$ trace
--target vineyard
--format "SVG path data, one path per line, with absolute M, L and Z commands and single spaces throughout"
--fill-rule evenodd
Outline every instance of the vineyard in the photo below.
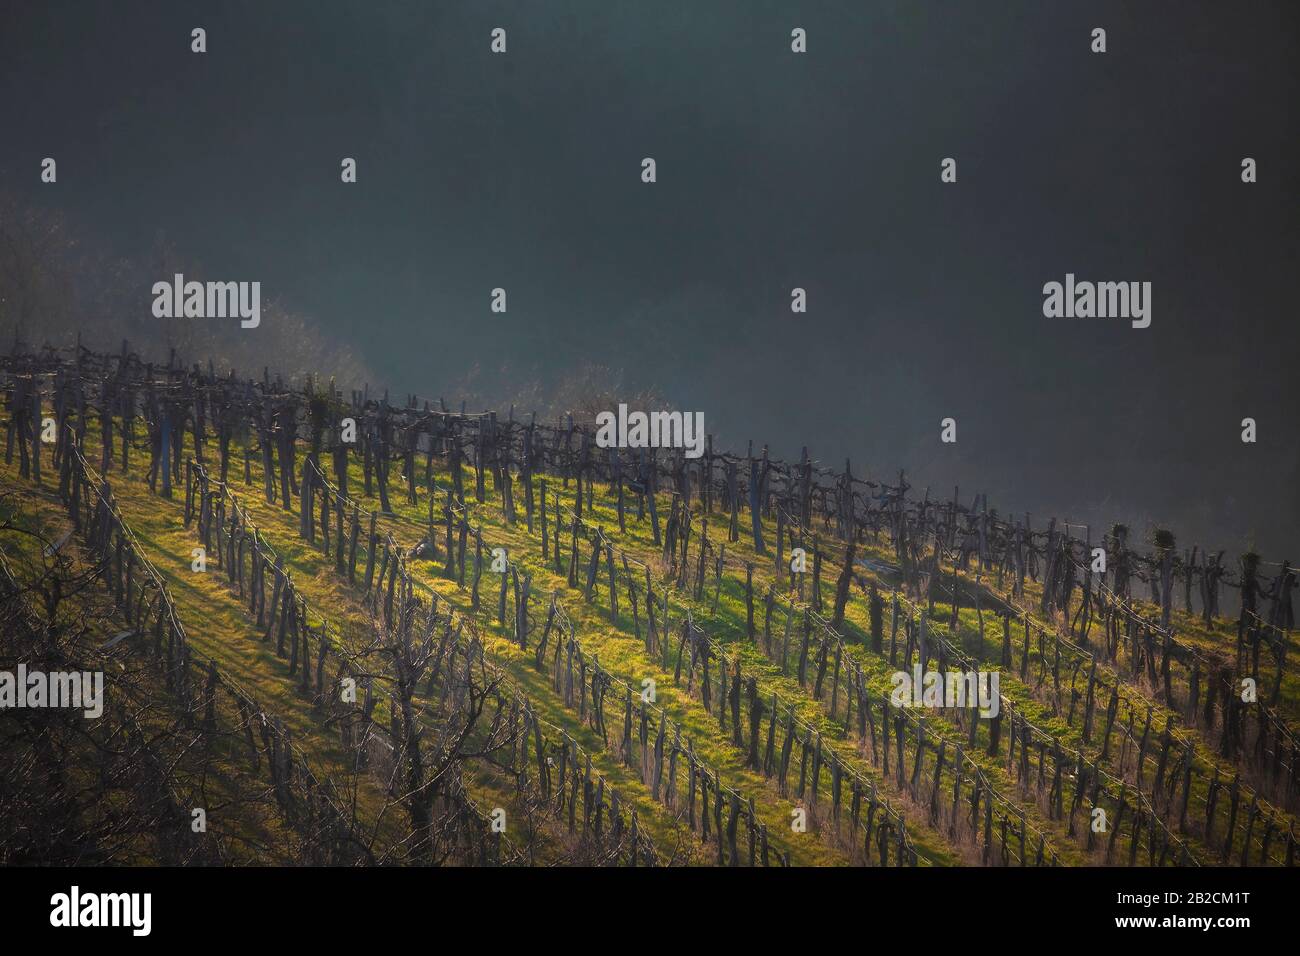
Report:
M 996 510 L 983 495 L 938 497 L 897 477 L 769 457 L 764 446 L 687 458 L 681 450 L 600 448 L 593 422 L 460 410 L 310 379 L 298 386 L 180 360 L 149 364 L 124 344 L 120 353 L 20 348 L 0 360 L 7 415 L 0 504 L 0 581 L 6 665 L 56 658 L 111 675 L 94 748 L 67 726 L 2 738 L 27 783 L 7 782 L 11 807 L 48 807 L 49 826 L 7 827 L 0 849 L 14 863 L 65 850 L 66 833 L 79 832 L 84 858 L 97 862 L 683 866 L 1295 866 L 1300 688 L 1289 563 L 1189 546 L 1162 528 L 1148 544 L 1122 526 L 1098 530 Z M 898 675 L 996 673 L 994 705 L 980 710 L 944 697 L 921 708 L 897 697 Z M 52 739 L 76 759 L 61 780 L 41 742 Z

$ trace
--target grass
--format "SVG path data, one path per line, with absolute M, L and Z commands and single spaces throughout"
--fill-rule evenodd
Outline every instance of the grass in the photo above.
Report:
M 586 651 L 619 680 L 639 689 L 646 678 L 655 681 L 658 702 L 724 784 L 755 798 L 757 814 L 797 865 L 845 865 L 857 857 L 834 836 L 792 833 L 789 814 L 799 803 L 780 795 L 774 782 L 753 771 L 701 703 L 675 684 L 665 660 L 650 656 L 636 635 L 625 593 L 614 621 L 599 586 L 591 603 L 541 556 L 539 538 L 524 525 L 521 488 L 516 487 L 517 520 L 508 522 L 494 493 L 483 504 L 473 501 L 473 472 L 466 468 L 467 509 L 488 546 L 506 546 L 512 563 L 532 575 L 535 621 L 554 591 Z M 248 616 L 219 573 L 195 574 L 188 570 L 195 534 L 181 523 L 182 490 L 170 504 L 150 492 L 142 479 L 144 463 L 138 456 L 134 475 L 110 475 L 125 516 L 157 560 L 186 615 L 193 645 L 245 680 L 253 692 L 285 714 L 297 740 L 309 740 L 314 757 L 338 765 L 345 757 L 337 741 L 318 732 L 281 659 L 253 633 Z M 674 622 L 687 611 L 758 680 L 763 697 L 775 693 L 793 705 L 800 720 L 817 729 L 845 764 L 876 785 L 904 816 L 923 865 L 947 865 L 975 861 L 971 847 L 953 845 L 889 778 L 878 771 L 806 688 L 748 637 L 743 568 L 753 564 L 757 627 L 762 631 L 762 597 L 770 588 L 789 602 L 790 575 L 777 573 L 771 555 L 756 554 L 743 519 L 739 541 L 725 543 L 725 568 L 720 582 L 710 577 L 702 599 L 694 598 L 689 587 L 671 592 Z M 473 614 L 491 659 L 528 699 L 541 721 L 577 740 L 593 757 L 593 765 L 637 810 L 641 826 L 665 855 L 686 863 L 709 863 L 713 854 L 686 831 L 680 817 L 652 799 L 648 789 L 590 726 L 565 707 L 531 658 L 495 620 L 496 582 L 485 570 L 480 611 L 471 612 L 467 592 L 442 576 L 441 565 L 412 559 L 407 569 L 465 614 Z M 265 501 L 260 460 L 251 460 L 251 481 L 244 486 L 238 448 L 232 448 L 232 486 L 311 604 L 348 629 L 364 630 L 372 624 L 359 592 L 335 572 L 333 560 L 299 537 L 298 514 Z M 1014 782 L 1002 760 L 977 749 L 967 753 L 1065 864 L 1100 863 L 1100 851 L 1089 854 L 1037 800 Z M 602 487 L 583 514 L 586 523 L 603 527 L 620 549 L 649 567 L 660 594 L 669 576 L 647 519 L 630 515 L 621 533 L 613 499 Z M 1089 749 L 1042 690 L 1013 673 L 1002 672 L 1002 691 L 1022 714 L 1070 750 Z M 889 692 L 894 664 L 869 649 L 867 603 L 855 591 L 847 605 L 843 628 L 847 653 L 864 669 L 874 692 Z M 417 463 L 417 503 L 408 503 L 404 482 L 394 474 L 385 526 L 407 548 L 428 531 L 429 495 Z M 981 638 L 975 610 L 962 607 L 952 638 L 967 653 L 987 662 L 1000 656 L 1000 632 Z M 1235 639 L 1219 621 L 1209 627 L 1178 611 L 1175 623 L 1188 642 L 1222 653 Z M 486 806 L 505 800 L 508 787 L 497 768 L 485 764 L 474 768 L 470 791 Z M 967 732 L 942 710 L 926 714 L 926 727 L 951 739 L 964 739 Z M 697 500 L 692 530 L 693 547 L 705 516 L 715 548 L 725 541 L 725 515 L 702 516 Z M 1282 681 L 1282 710 L 1292 709 L 1300 683 L 1291 655 Z M 351 461 L 348 491 L 365 506 L 379 510 L 376 498 L 363 496 L 360 463 Z M 1134 706 L 1165 713 L 1141 686 L 1125 682 L 1124 693 Z M 1193 733 L 1197 756 L 1229 773 L 1234 769 Z M 544 822 L 539 843 L 558 853 L 568 837 Z M 435 463 L 436 513 L 451 479 L 444 463 Z M 552 476 L 546 485 L 572 509 L 575 490 Z M 823 566 L 823 594 L 829 604 L 839 567 Z M 861 557 L 889 562 L 893 554 L 870 542 Z M 950 606 L 936 601 L 934 624 L 942 631 L 950 616 Z M 1212 858 L 1211 850 L 1194 834 L 1189 840 L 1197 857 Z M 774 523 L 764 518 L 763 531 L 770 548 L 775 536 Z M 670 496 L 659 496 L 661 520 L 668 514 Z M 888 576 L 874 571 L 867 575 L 888 586 Z M 89 460 L 97 460 L 93 438 L 86 449 Z M 0 478 L 15 482 L 12 466 Z M 1034 649 L 1030 666 L 1041 663 Z

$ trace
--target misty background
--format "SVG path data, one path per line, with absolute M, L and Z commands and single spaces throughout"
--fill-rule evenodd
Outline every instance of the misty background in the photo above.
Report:
M 749 439 L 795 459 L 804 445 L 823 464 L 892 480 L 900 469 L 935 497 L 986 492 L 997 509 L 1090 523 L 1172 528 L 1181 547 L 1198 544 L 1295 559 L 1300 523 L 1295 283 L 1300 271 L 1300 14 L 1294 3 L 689 3 L 316 2 L 0 3 L 0 341 L 84 338 L 115 348 L 120 337 L 164 360 L 171 345 L 194 361 L 215 354 L 252 376 L 265 364 L 448 402 L 555 411 L 599 393 L 702 411 L 716 444 L 743 452 Z M 262 282 L 262 327 L 244 332 L 234 320 L 154 320 L 150 285 L 177 270 L 189 278 Z M 1041 286 L 1070 272 L 1082 280 L 1152 282 L 1152 327 L 1138 331 L 1121 319 L 1045 319 Z M 358 183 L 340 183 L 341 158 L 357 158 Z M 789 312 L 794 286 L 808 290 L 807 315 Z M 958 160 L 957 184 L 939 182 L 942 158 Z M 939 443 L 943 417 L 957 419 L 957 444 Z M 57 159 L 58 183 L 40 183 L 40 161 Z M 507 29 L 508 53 L 490 52 L 490 30 Z M 207 54 L 190 53 L 192 28 L 207 29 Z M 507 289 L 508 313 L 489 311 L 492 288 Z M 1090 53 L 1092 28 L 1106 28 L 1108 53 Z M 808 54 L 790 52 L 792 28 L 807 30 Z M 1258 421 L 1258 444 L 1239 441 L 1245 416 Z M 1258 160 L 1258 183 L 1240 181 L 1244 156 Z M 642 158 L 656 158 L 658 183 L 641 183 Z

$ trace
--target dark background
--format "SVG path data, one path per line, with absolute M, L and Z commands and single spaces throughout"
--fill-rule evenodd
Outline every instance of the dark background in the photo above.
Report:
M 1180 541 L 1293 558 L 1300 525 L 1294 293 L 1298 263 L 1300 7 L 1297 3 L 609 3 L 310 2 L 4 3 L 0 21 L 0 188 L 57 211 L 124 256 L 139 254 L 163 235 L 215 279 L 254 280 L 354 348 L 395 393 L 448 394 L 476 362 L 479 386 L 508 400 L 522 379 L 556 383 L 591 361 L 624 370 L 627 388 L 655 387 L 678 407 L 700 411 L 721 444 L 742 450 L 750 437 L 794 458 L 805 444 L 820 461 L 882 478 L 904 468 L 938 497 L 987 491 L 993 507 L 1089 521 L 1171 526 Z M 1153 325 L 1138 331 L 1122 319 L 1044 319 L 1041 287 L 1070 271 L 1081 279 L 1152 281 Z M 41 157 L 58 158 L 59 183 L 39 183 Z M 341 157 L 358 158 L 359 183 L 339 183 Z M 808 315 L 789 313 L 791 287 L 808 289 Z M 958 444 L 939 444 L 939 420 L 958 420 Z M 489 312 L 489 290 L 507 288 L 509 313 Z M 1258 184 L 1240 183 L 1241 157 L 1259 161 Z M 1239 441 L 1241 418 L 1259 421 L 1258 445 Z M 207 28 L 208 54 L 189 52 L 192 27 Z M 508 54 L 490 53 L 489 31 L 507 28 Z M 958 184 L 940 183 L 939 161 L 957 158 Z M 1108 29 L 1108 53 L 1089 52 L 1092 27 Z M 809 53 L 790 53 L 792 27 L 808 30 Z M 640 160 L 658 160 L 658 184 L 640 183 Z

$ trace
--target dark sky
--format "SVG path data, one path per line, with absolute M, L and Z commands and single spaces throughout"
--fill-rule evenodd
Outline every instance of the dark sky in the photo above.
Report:
M 655 386 L 736 449 L 752 436 L 793 457 L 805 443 L 816 457 L 880 477 L 904 467 L 941 496 L 987 491 L 994 507 L 1089 520 L 1169 523 L 1183 544 L 1256 545 L 1269 557 L 1300 557 L 1296 296 L 1300 243 L 1300 4 L 1282 3 L 615 3 L 309 2 L 5 4 L 0 30 L 0 187 L 56 208 L 132 256 L 162 232 L 212 278 L 251 280 L 350 342 L 394 391 L 436 395 L 470 363 L 559 378 L 588 360 L 626 369 L 629 386 Z M 1070 271 L 1082 279 L 1151 281 L 1153 325 L 1138 331 L 1122 320 L 1044 318 L 1041 287 Z M 38 184 L 41 157 L 59 159 L 58 187 Z M 341 157 L 357 157 L 360 183 L 339 183 Z M 489 289 L 508 289 L 508 315 L 489 313 Z M 790 314 L 791 287 L 808 289 L 809 314 Z M 958 420 L 958 444 L 939 444 L 939 420 Z M 189 53 L 191 27 L 207 28 L 208 54 Z M 1259 161 L 1259 183 L 1240 183 L 1241 157 Z M 1242 417 L 1258 419 L 1259 443 L 1240 443 Z M 490 53 L 489 31 L 507 28 L 508 54 Z M 940 159 L 958 159 L 958 183 L 940 183 Z M 809 53 L 790 53 L 792 27 L 807 29 Z M 1107 28 L 1108 53 L 1089 52 L 1094 26 Z M 655 157 L 659 182 L 641 184 L 640 160 Z

